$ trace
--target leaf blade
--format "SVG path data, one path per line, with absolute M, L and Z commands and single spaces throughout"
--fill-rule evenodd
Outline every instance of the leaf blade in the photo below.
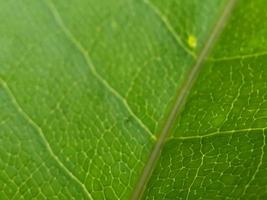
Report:
M 193 199 L 197 198 L 212 199 L 228 198 L 234 199 L 265 198 L 265 166 L 266 138 L 264 113 L 265 107 L 265 86 L 263 77 L 266 72 L 265 67 L 264 54 L 255 52 L 250 56 L 230 56 L 235 51 L 234 55 L 239 55 L 247 51 L 264 48 L 262 42 L 250 43 L 251 47 L 245 43 L 240 42 L 238 47 L 233 45 L 242 39 L 246 41 L 254 40 L 254 36 L 249 33 L 254 30 L 247 30 L 249 26 L 244 12 L 254 13 L 254 18 L 258 19 L 252 26 L 261 29 L 260 18 L 265 15 L 261 5 L 262 1 L 253 1 L 247 4 L 240 1 L 210 56 L 203 67 L 198 79 L 191 91 L 187 103 L 178 117 L 172 130 L 172 135 L 163 150 L 162 155 L 148 186 L 144 199 L 154 197 L 164 199 L 174 198 Z M 255 40 L 262 38 L 266 35 L 264 27 Z M 212 57 L 218 57 L 217 61 Z M 258 55 L 254 58 L 253 54 Z M 254 11 L 257 6 L 257 12 Z

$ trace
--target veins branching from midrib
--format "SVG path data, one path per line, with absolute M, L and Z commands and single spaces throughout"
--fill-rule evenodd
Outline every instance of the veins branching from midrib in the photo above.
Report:
M 220 131 L 220 130 L 209 133 L 203 134 L 204 135 L 191 134 L 194 136 L 187 136 L 175 137 L 171 137 L 167 140 L 185 140 L 196 139 L 200 139 L 214 136 L 225 135 L 229 135 L 237 133 L 247 132 L 258 131 L 262 131 L 260 132 L 267 130 L 267 127 L 262 127 L 264 128 L 250 128 L 244 129 L 228 130 L 224 130 Z
M 182 39 L 176 32 L 168 20 L 167 17 L 162 14 L 159 9 L 150 2 L 150 0 L 143 0 L 143 1 L 157 16 L 162 22 L 166 28 L 167 30 L 172 36 L 180 47 L 184 50 L 195 59 L 196 59 L 197 56 L 196 56 L 195 52 L 188 48 L 186 44 L 185 45 Z
M 156 137 L 143 121 L 136 115 L 129 105 L 126 99 L 109 84 L 107 80 L 106 80 L 98 73 L 94 64 L 89 56 L 88 52 L 84 47 L 75 37 L 71 32 L 66 26 L 63 21 L 57 9 L 51 0 L 45 0 L 45 1 L 53 16 L 56 22 L 60 27 L 63 31 L 66 36 L 76 47 L 82 55 L 84 58 L 93 75 L 97 78 L 97 80 L 101 82 L 106 89 L 118 99 L 121 101 L 129 113 L 136 121 L 145 131 L 146 133 L 150 135 L 151 139 L 155 141 Z
M 250 59 L 259 57 L 264 56 L 266 56 L 267 55 L 267 51 L 264 51 L 260 52 L 256 52 L 251 54 L 237 55 L 225 57 L 218 57 L 220 58 L 212 57 L 207 59 L 208 61 L 215 62 L 219 62 L 228 61 L 239 60 Z
M 66 173 L 69 177 L 79 185 L 90 200 L 94 200 L 93 199 L 91 195 L 84 184 L 71 172 L 59 158 L 54 152 L 46 138 L 41 127 L 29 116 L 19 103 L 16 98 L 12 91 L 9 87 L 7 83 L 4 79 L 0 77 L 0 86 L 2 86 L 5 90 L 10 98 L 14 106 L 24 119 L 37 131 L 41 139 L 47 150 L 50 155 L 56 162 Z
M 208 55 L 210 50 L 215 42 L 231 12 L 237 0 L 229 0 L 222 12 L 221 16 L 218 20 L 213 29 L 205 45 L 196 60 L 195 64 L 192 68 L 187 80 L 185 81 L 184 85 L 180 90 L 179 94 L 169 115 L 167 118 L 165 125 L 162 130 L 158 140 L 153 149 L 145 167 L 132 195 L 132 200 L 140 199 L 142 196 L 146 185 L 152 173 L 158 159 L 160 155 L 161 150 L 165 142 L 169 135 L 170 130 L 173 125 L 175 118 L 182 108 L 189 93 L 195 81 L 204 62 Z

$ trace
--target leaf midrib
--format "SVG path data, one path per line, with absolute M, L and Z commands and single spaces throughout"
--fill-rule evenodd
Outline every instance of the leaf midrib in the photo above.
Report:
M 159 157 L 163 146 L 166 139 L 168 138 L 170 130 L 178 113 L 180 112 L 195 81 L 201 69 L 203 62 L 204 62 L 222 30 L 237 1 L 238 0 L 229 0 L 226 4 L 223 10 L 221 15 L 218 20 L 210 34 L 210 36 L 207 40 L 206 44 L 200 52 L 198 57 L 197 57 L 194 65 L 188 75 L 188 77 L 185 81 L 183 86 L 180 88 L 179 93 L 175 101 L 174 105 L 169 114 L 157 141 L 143 170 L 141 177 L 137 183 L 132 195 L 131 199 L 136 200 L 142 198 L 143 193 L 157 161 Z
M 157 141 L 149 159 L 146 165 L 145 169 L 147 168 L 149 172 L 144 171 L 139 182 L 137 184 L 133 194 L 132 199 L 138 199 L 142 194 L 142 188 L 138 190 L 138 186 L 144 187 L 147 182 L 159 155 L 165 141 L 168 136 L 169 131 L 172 126 L 176 116 L 180 111 L 184 104 L 188 94 L 199 72 L 203 62 L 208 54 L 214 43 L 217 36 L 221 30 L 222 27 L 234 5 L 237 0 L 229 0 L 228 4 L 226 5 L 223 13 L 216 25 L 214 29 L 211 33 L 211 35 L 196 61 L 196 63 L 189 74 L 188 78 L 185 82 L 178 95 L 172 110 L 169 115 L 167 119 L 164 127 Z M 74 43 L 85 57 L 87 63 L 98 80 L 100 80 L 107 89 L 118 98 L 120 99 L 130 113 L 146 132 L 150 135 L 153 140 L 155 140 L 155 136 L 151 132 L 146 126 L 132 111 L 125 99 L 102 78 L 95 69 L 91 61 L 83 47 L 78 43 L 74 39 Z M 52 155 L 56 156 L 55 159 L 59 164 L 74 180 L 80 184 L 87 194 L 90 199 L 92 198 L 87 188 L 74 175 L 70 172 L 53 152 L 46 140 L 43 136 L 42 130 L 21 108 L 21 106 L 16 106 L 20 112 L 30 123 L 34 127 L 38 130 L 42 138 L 47 145 L 48 150 Z M 14 96 L 11 92 L 7 85 L 4 81 L 0 79 L 0 81 L 9 94 L 15 105 L 18 104 Z M 50 2 L 50 0 L 45 1 Z M 137 196 L 134 195 L 137 194 Z

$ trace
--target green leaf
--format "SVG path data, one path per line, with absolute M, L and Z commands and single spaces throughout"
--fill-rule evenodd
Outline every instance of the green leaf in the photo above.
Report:
M 267 122 L 266 113 L 267 104 L 266 99 L 266 79 L 267 75 L 266 60 L 266 43 L 265 39 L 267 35 L 266 22 L 262 20 L 267 17 L 263 1 L 258 0 L 254 1 L 242 1 L 238 2 L 224 30 L 221 34 L 203 65 L 200 73 L 182 109 L 170 131 L 171 135 L 166 142 L 144 195 L 144 199 L 267 199 L 267 163 L 266 148 L 267 137 L 266 126 Z
M 266 84 L 267 70 L 265 62 L 267 39 L 265 0 L 239 0 L 234 8 L 235 0 L 167 0 L 76 0 L 33 0 L 15 1 L 0 0 L 0 171 L 0 199 L 211 199 L 267 199 L 266 142 Z

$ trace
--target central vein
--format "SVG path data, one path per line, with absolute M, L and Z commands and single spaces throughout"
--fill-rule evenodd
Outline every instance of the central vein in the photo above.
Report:
M 216 40 L 216 39 L 223 29 L 224 25 L 228 18 L 235 5 L 237 0 L 229 0 L 224 9 L 220 17 L 212 31 L 208 40 L 197 58 L 195 63 L 190 72 L 187 79 L 184 83 L 183 87 L 182 87 L 173 107 L 162 130 L 158 140 L 155 145 L 148 160 L 141 176 L 138 182 L 132 195 L 132 200 L 136 200 L 141 198 L 144 191 L 146 185 L 151 175 L 155 165 L 158 159 L 165 140 L 168 136 L 171 128 L 177 115 L 180 111 L 184 104 L 189 92 L 193 85 L 198 75 L 203 63 L 208 55 Z

